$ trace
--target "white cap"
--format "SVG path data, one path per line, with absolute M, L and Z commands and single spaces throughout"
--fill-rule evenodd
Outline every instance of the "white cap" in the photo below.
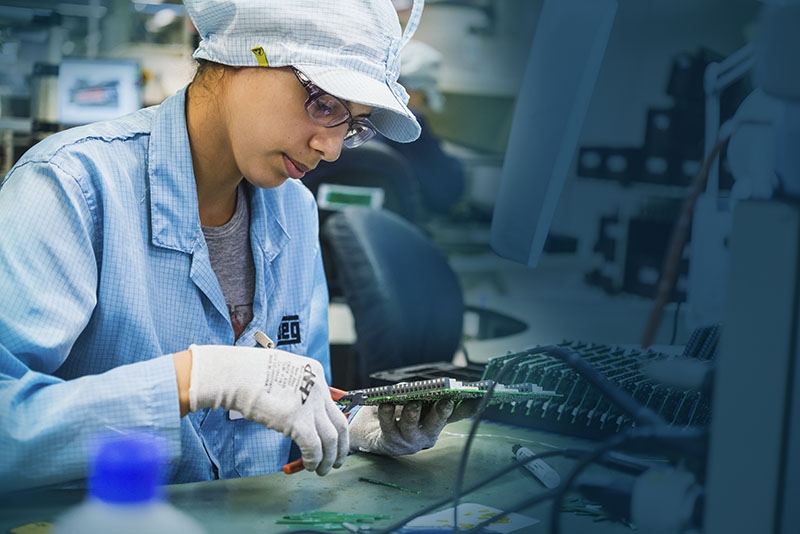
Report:
M 195 58 L 232 66 L 294 66 L 325 91 L 344 100 L 374 107 L 369 121 L 385 136 L 399 142 L 411 142 L 420 135 L 420 126 L 407 106 L 408 94 L 398 82 L 400 66 L 400 51 L 416 30 L 423 7 L 423 0 L 416 0 L 404 33 L 391 0 L 184 0 L 187 11 L 202 40 L 194 54 Z

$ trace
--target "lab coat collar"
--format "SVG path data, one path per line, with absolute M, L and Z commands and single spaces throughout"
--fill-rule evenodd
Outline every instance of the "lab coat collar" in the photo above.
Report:
M 151 132 L 149 152 L 148 175 L 150 190 L 151 220 L 151 240 L 154 245 L 191 254 L 202 237 L 198 208 L 198 202 L 185 116 L 185 88 L 163 101 L 157 110 Z

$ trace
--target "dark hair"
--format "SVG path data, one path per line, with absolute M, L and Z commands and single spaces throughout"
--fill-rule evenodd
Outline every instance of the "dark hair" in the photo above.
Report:
M 227 71 L 239 69 L 241 67 L 236 67 L 214 62 L 204 59 L 197 59 L 197 67 L 192 82 L 201 85 L 207 85 L 209 82 L 216 83 L 224 76 Z
M 225 66 L 215 63 L 205 59 L 197 59 L 196 61 L 197 63 L 193 81 L 196 81 L 201 79 L 207 77 L 210 72 L 215 71 Z

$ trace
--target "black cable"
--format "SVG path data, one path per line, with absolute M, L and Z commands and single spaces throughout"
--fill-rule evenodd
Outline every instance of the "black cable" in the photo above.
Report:
M 514 458 L 510 464 L 492 473 L 461 492 L 461 497 L 483 488 L 522 465 L 540 459 L 558 456 L 580 458 L 580 462 L 575 467 L 566 481 L 557 488 L 540 493 L 511 507 L 507 507 L 505 511 L 463 532 L 469 532 L 497 521 L 508 514 L 517 512 L 546 500 L 560 498 L 559 502 L 554 504 L 555 509 L 560 511 L 562 498 L 568 492 L 568 488 L 574 481 L 583 469 L 600 458 L 612 449 L 628 441 L 642 440 L 647 441 L 673 439 L 689 442 L 704 435 L 702 431 L 687 434 L 687 429 L 674 429 L 670 427 L 668 431 L 651 429 L 634 429 L 636 432 L 617 435 L 594 450 L 572 448 L 560 449 L 542 452 L 525 461 L 520 461 Z M 454 501 L 452 495 L 431 504 L 395 523 L 383 528 L 364 530 L 366 534 L 390 534 L 402 528 L 408 523 Z M 314 529 L 292 530 L 283 531 L 282 534 L 295 534 L 299 532 L 318 534 L 326 532 Z
M 496 377 L 492 379 L 492 383 L 482 398 L 474 416 L 474 420 L 467 438 L 457 473 L 455 488 L 451 496 L 433 504 L 406 518 L 401 522 L 376 532 L 375 534 L 391 533 L 414 519 L 432 511 L 441 506 L 453 502 L 456 531 L 458 528 L 457 523 L 457 506 L 461 495 L 469 493 L 492 481 L 517 467 L 514 463 L 509 469 L 500 470 L 499 473 L 466 490 L 462 492 L 463 480 L 469 451 L 482 415 L 485 411 L 492 396 L 496 385 L 512 365 L 522 358 L 527 357 L 530 353 L 524 353 L 511 358 L 504 365 Z M 553 451 L 560 455 L 564 453 L 560 451 Z
M 559 359 L 574 369 L 585 379 L 631 416 L 641 427 L 613 437 L 586 456 L 582 458 L 563 484 L 557 490 L 551 513 L 551 533 L 558 534 L 562 501 L 577 477 L 587 466 L 596 461 L 608 452 L 626 442 L 636 439 L 650 439 L 667 436 L 680 438 L 689 441 L 699 437 L 693 434 L 686 434 L 685 429 L 677 431 L 668 425 L 664 420 L 648 407 L 642 405 L 589 364 L 575 352 L 559 346 L 539 347 L 536 352 L 544 352 Z M 511 362 L 516 362 L 516 358 L 505 364 L 500 373 L 504 373 Z
M 520 466 L 538 459 L 543 459 L 556 456 L 578 455 L 582 452 L 587 452 L 580 449 L 558 449 L 540 453 L 526 461 L 521 461 L 514 459 L 509 465 L 502 468 L 489 475 L 461 492 L 461 496 L 466 495 L 484 487 L 512 471 L 517 470 Z M 390 534 L 401 528 L 415 519 L 434 511 L 443 506 L 449 504 L 453 501 L 453 494 L 429 505 L 424 508 L 389 526 L 378 530 L 370 530 L 369 534 Z M 503 515 L 497 515 L 494 520 L 500 519 Z
M 592 463 L 608 452 L 619 446 L 628 440 L 632 439 L 631 434 L 627 433 L 614 436 L 602 444 L 589 454 L 583 457 L 573 469 L 563 483 L 556 489 L 550 515 L 550 534 L 558 534 L 560 530 L 560 518 L 563 499 L 580 473 Z
M 457 516 L 457 507 L 461 497 L 484 486 L 517 467 L 518 461 L 463 491 L 463 482 L 470 450 L 483 414 L 488 406 L 496 386 L 510 369 L 519 361 L 532 355 L 543 353 L 554 356 L 573 368 L 589 382 L 630 415 L 636 422 L 652 432 L 656 429 L 671 429 L 655 412 L 637 402 L 624 391 L 611 382 L 575 352 L 556 345 L 549 345 L 535 348 L 513 356 L 506 361 L 496 376 L 491 378 L 492 383 L 478 405 L 460 460 L 453 494 L 405 518 L 401 521 L 383 529 L 370 532 L 374 534 L 389 534 L 401 528 L 409 522 L 451 502 L 453 503 L 455 531 L 459 531 Z M 550 498 L 557 498 L 558 502 L 554 504 L 554 510 L 560 510 L 562 500 L 574 480 L 583 469 L 608 451 L 617 446 L 616 440 L 624 441 L 635 438 L 634 434 L 617 435 L 609 441 L 610 445 L 602 445 L 582 459 L 570 475 L 568 482 L 550 492 L 546 492 L 524 502 L 513 509 L 520 509 Z M 535 458 L 565 454 L 565 450 L 539 454 Z M 556 518 L 556 530 L 559 525 Z M 495 516 L 495 521 L 502 516 Z
M 638 402 L 625 391 L 612 382 L 596 369 L 585 361 L 578 353 L 560 346 L 543 347 L 548 355 L 553 355 L 570 366 L 611 401 L 630 415 L 638 425 L 646 426 L 667 427 L 667 423 L 654 411 Z
M 453 492 L 454 520 L 455 533 L 459 530 L 457 518 L 457 510 L 459 501 L 462 491 L 463 482 L 466 471 L 466 466 L 472 444 L 482 417 L 493 395 L 496 386 L 504 377 L 507 372 L 519 361 L 528 357 L 532 353 L 545 351 L 548 347 L 541 347 L 512 357 L 507 360 L 495 377 L 492 378 L 492 383 L 482 398 L 476 411 L 460 460 L 456 476 L 456 480 Z
M 669 428 L 666 422 L 652 410 L 642 405 L 625 392 L 610 381 L 575 352 L 556 345 L 547 345 L 530 350 L 512 357 L 506 362 L 496 376 L 492 378 L 493 382 L 482 399 L 476 414 L 466 442 L 457 473 L 456 482 L 453 493 L 455 532 L 459 530 L 457 518 L 457 509 L 469 454 L 470 448 L 482 416 L 493 394 L 495 385 L 500 382 L 509 369 L 520 360 L 528 357 L 534 354 L 541 353 L 556 357 L 574 369 L 590 383 L 631 416 L 636 422 L 644 427 Z M 605 453 L 601 451 L 600 456 Z
M 697 443 L 702 447 L 707 436 L 707 429 L 676 428 L 660 426 L 656 427 L 649 427 L 633 428 L 623 434 L 616 435 L 604 442 L 590 453 L 582 457 L 563 483 L 558 487 L 551 510 L 550 525 L 550 534 L 560 534 L 560 518 L 563 499 L 581 472 L 608 452 L 628 442 L 640 442 L 646 446 L 648 450 L 652 450 L 654 445 L 659 442 L 665 447 L 671 440 L 670 448 L 681 448 L 689 454 L 698 454 Z
M 694 440 L 703 438 L 705 431 L 700 429 L 695 432 L 670 428 L 666 429 L 635 429 L 627 433 L 614 436 L 593 450 L 579 449 L 566 449 L 538 454 L 528 462 L 538 458 L 544 458 L 562 453 L 566 456 L 578 457 L 580 460 L 562 485 L 556 488 L 536 495 L 507 508 L 503 512 L 479 523 L 464 532 L 478 531 L 482 528 L 506 516 L 552 498 L 554 502 L 551 511 L 551 534 L 558 533 L 563 498 L 579 475 L 586 467 L 599 460 L 606 454 L 615 448 L 623 445 L 627 442 L 641 441 L 651 445 L 653 441 L 677 440 L 677 444 L 684 442 L 691 444 Z M 686 447 L 689 452 L 696 452 L 691 445 Z

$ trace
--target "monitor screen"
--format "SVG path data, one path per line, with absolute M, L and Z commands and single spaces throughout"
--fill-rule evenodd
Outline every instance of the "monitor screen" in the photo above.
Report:
M 132 60 L 100 59 L 65 59 L 59 64 L 58 85 L 58 119 L 60 124 L 68 126 L 84 124 L 118 117 L 142 108 L 141 71 L 138 62 Z
M 501 256 L 531 266 L 537 264 L 573 157 L 616 12 L 617 0 L 546 0 L 540 13 L 515 107 L 507 149 L 505 153 L 500 185 L 494 207 L 490 242 L 494 251 Z

